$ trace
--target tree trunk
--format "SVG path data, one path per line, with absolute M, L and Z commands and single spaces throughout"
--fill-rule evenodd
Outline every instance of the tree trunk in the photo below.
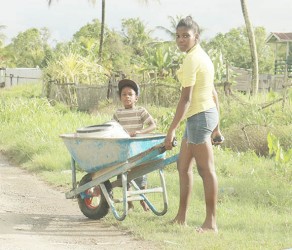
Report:
M 103 45 L 104 35 L 105 19 L 105 0 L 102 0 L 102 13 L 101 28 L 100 40 L 99 51 L 99 60 L 101 63 L 102 59 L 102 55 Z
M 252 64 L 253 66 L 252 71 L 252 94 L 255 95 L 258 93 L 259 78 L 258 65 L 258 61 L 256 45 L 254 33 L 252 25 L 249 18 L 247 7 L 246 0 L 241 0 L 241 5 L 244 18 L 246 26 L 249 42 L 251 54 Z

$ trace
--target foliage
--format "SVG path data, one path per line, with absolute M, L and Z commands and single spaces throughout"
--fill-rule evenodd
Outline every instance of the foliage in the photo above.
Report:
M 170 28 L 168 28 L 161 26 L 157 26 L 156 29 L 164 31 L 167 35 L 168 34 L 171 40 L 171 41 L 175 41 L 176 35 L 176 29 L 178 22 L 183 18 L 181 17 L 183 16 L 179 15 L 174 16 L 176 17 L 168 16 L 168 18 L 170 22 Z
M 93 19 L 92 22 L 85 25 L 80 28 L 73 36 L 73 40 L 78 40 L 82 37 L 91 39 L 92 38 L 99 42 L 99 40 L 101 29 L 101 24 L 99 20 L 97 19 Z
M 270 131 L 277 136 L 280 140 L 284 149 L 287 150 L 291 147 L 292 133 L 291 119 L 292 113 L 291 104 L 287 103 L 286 109 L 282 109 L 282 103 L 278 102 L 274 103 L 274 101 L 278 99 L 280 95 L 279 93 L 270 92 L 268 95 L 263 94 L 259 94 L 257 98 L 251 98 L 242 94 L 235 93 L 231 96 L 227 97 L 220 94 L 221 115 L 221 128 L 225 134 L 226 141 L 225 142 L 225 146 L 237 151 L 246 151 L 252 149 L 260 155 L 268 155 L 267 135 Z M 275 104 L 268 106 L 266 105 L 271 103 Z M 267 106 L 266 108 L 262 109 L 263 106 Z
M 145 54 L 145 55 L 142 60 L 143 67 L 142 71 L 154 72 L 157 73 L 158 78 L 163 78 L 167 76 L 175 76 L 176 69 L 177 69 L 182 60 L 183 54 L 179 52 L 173 44 L 165 43 L 157 43 L 151 48 L 147 48 Z
M 6 28 L 6 26 L 4 25 L 0 25 L 0 50 L 1 49 L 4 43 L 5 37 L 4 33 L 1 31 L 1 30 Z
M 214 65 L 214 79 L 215 83 L 218 83 L 223 82 L 223 79 L 226 78 L 226 66 L 224 65 L 223 56 L 220 50 L 214 49 L 210 49 L 208 52 L 208 54 L 210 57 Z
M 275 157 L 276 162 L 283 163 L 287 163 L 291 161 L 292 163 L 292 148 L 291 148 L 287 151 L 284 150 L 281 146 L 279 141 L 277 137 L 271 133 L 269 133 L 267 137 L 268 144 L 269 150 L 269 155 Z
M 12 39 L 12 43 L 7 46 L 6 50 L 13 55 L 13 61 L 16 67 L 37 67 L 37 66 L 41 67 L 45 66 L 45 58 L 51 49 L 48 44 L 49 33 L 46 28 L 40 29 L 32 28 L 18 34 L 16 38 Z
M 107 70 L 100 65 L 91 60 L 87 57 L 84 57 L 74 51 L 74 47 L 69 46 L 61 53 L 55 54 L 53 58 L 49 61 L 47 66 L 44 71 L 45 75 L 49 76 L 49 78 L 58 80 L 61 83 L 71 83 L 100 84 L 105 82 L 109 74 Z
M 103 53 L 103 60 L 99 61 L 98 55 L 99 51 L 100 31 L 101 23 L 97 18 L 82 27 L 73 35 L 73 39 L 67 43 L 57 43 L 54 49 L 48 45 L 48 40 L 50 35 L 47 29 L 28 29 L 27 31 L 19 33 L 12 43 L 1 49 L 0 54 L 2 62 L 7 66 L 16 66 L 31 67 L 37 65 L 41 67 L 46 67 L 50 63 L 50 67 L 61 59 L 65 60 L 62 56 L 69 55 L 71 62 L 73 53 L 75 60 L 81 61 L 81 59 L 91 66 L 96 65 L 99 70 L 101 66 L 113 75 L 116 72 L 122 72 L 128 77 L 139 79 L 143 79 L 142 73 L 153 73 L 166 82 L 166 78 L 171 76 L 176 78 L 175 72 L 181 59 L 182 54 L 178 53 L 174 42 L 163 42 L 151 37 L 152 31 L 138 18 L 132 18 L 128 19 L 123 19 L 121 32 L 109 29 L 105 26 Z M 222 82 L 226 74 L 226 63 L 239 67 L 250 68 L 251 62 L 245 27 L 231 29 L 227 34 L 219 33 L 212 39 L 208 42 L 202 40 L 202 45 L 212 58 L 215 66 L 215 82 Z M 265 44 L 266 31 L 261 27 L 256 27 L 255 32 L 259 57 L 260 71 L 267 73 L 273 70 L 273 59 L 272 51 L 269 45 Z M 72 68 L 64 69 L 69 75 L 64 76 L 72 81 L 74 77 L 80 81 L 94 82 L 96 78 L 94 74 L 92 80 L 84 80 L 92 69 L 86 69 L 83 76 L 72 77 Z M 170 29 L 159 27 L 175 35 L 175 27 L 178 21 L 181 17 L 178 16 L 174 17 L 169 17 L 171 25 Z M 56 74 L 50 74 L 54 80 L 57 76 L 61 75 L 56 67 Z M 60 82 L 65 79 L 59 79 Z
M 130 73 L 134 66 L 132 61 L 133 51 L 133 49 L 128 45 L 123 43 L 123 37 L 119 34 L 113 31 L 111 32 L 106 33 L 104 46 L 103 53 L 103 65 L 110 70 L 114 72 L 123 72 L 127 75 L 129 73 Z
M 245 27 L 241 27 L 237 28 L 233 28 L 228 32 L 224 34 L 219 32 L 210 42 L 206 43 L 206 47 L 207 51 L 213 49 L 221 51 L 225 63 L 241 68 L 245 68 L 248 69 L 252 68 L 251 61 L 251 57 L 247 35 Z M 259 66 L 259 73 L 272 73 L 274 60 L 272 48 L 267 44 L 265 43 L 266 35 L 266 30 L 262 27 L 255 27 L 255 36 L 258 54 Z
M 153 40 L 150 35 L 152 32 L 152 30 L 147 29 L 144 23 L 139 19 L 141 18 L 132 18 L 128 19 L 122 19 L 122 32 L 124 39 L 124 43 L 133 48 L 134 52 L 135 55 L 139 56 L 143 56 L 144 54 L 144 50 L 148 44 L 152 42 Z
M 104 40 L 103 49 L 103 54 L 102 65 L 109 70 L 116 71 L 120 71 L 127 72 L 130 67 L 130 59 L 133 49 L 129 46 L 123 42 L 123 37 L 119 33 L 110 30 L 105 26 Z M 74 34 L 73 39 L 75 50 L 83 56 L 91 60 L 100 64 L 98 56 L 99 48 L 100 24 L 99 20 L 95 19 L 90 23 L 80 28 L 80 30 Z
M 8 53 L 7 49 L 5 47 L 4 49 L 4 44 L 6 36 L 5 36 L 4 32 L 1 31 L 7 27 L 4 25 L 0 25 L 0 68 L 3 67 L 13 66 L 14 65 L 12 61 L 13 55 L 12 53 Z

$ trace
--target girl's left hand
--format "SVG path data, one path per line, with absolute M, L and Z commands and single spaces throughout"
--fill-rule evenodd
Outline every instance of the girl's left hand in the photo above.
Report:
M 211 141 L 213 145 L 219 145 L 223 143 L 224 142 L 224 138 L 219 129 L 215 129 L 212 134 L 211 137 Z

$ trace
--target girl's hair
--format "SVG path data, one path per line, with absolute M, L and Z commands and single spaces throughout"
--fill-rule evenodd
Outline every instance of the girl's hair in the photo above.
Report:
M 185 28 L 190 29 L 194 31 L 194 33 L 200 34 L 200 29 L 198 24 L 193 20 L 191 16 L 187 16 L 187 17 L 181 19 L 178 23 L 176 28 L 183 27 L 187 27 Z

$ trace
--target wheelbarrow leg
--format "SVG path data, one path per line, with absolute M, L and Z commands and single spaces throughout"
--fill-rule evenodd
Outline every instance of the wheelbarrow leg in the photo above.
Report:
M 161 216 L 165 214 L 167 212 L 168 208 L 168 203 L 167 190 L 166 188 L 164 175 L 162 169 L 159 169 L 159 172 L 161 184 L 160 192 L 162 192 L 163 198 L 164 203 L 164 207 L 162 211 L 161 212 L 157 211 L 157 210 L 153 204 L 150 201 L 143 193 L 139 194 L 149 207 L 155 215 Z M 132 180 L 131 183 L 134 187 L 136 190 L 140 190 L 140 189 L 134 180 Z M 147 188 L 146 190 L 142 190 L 146 192 L 147 192 Z M 133 191 L 132 193 L 134 193 Z M 162 188 L 162 191 L 161 190 Z
M 75 190 L 77 186 L 76 177 L 76 170 L 75 159 L 74 161 L 73 157 L 71 157 L 71 162 L 72 178 L 72 184 L 73 190 Z
M 121 174 L 122 183 L 123 195 L 123 214 L 121 215 L 119 215 L 114 205 L 114 201 L 111 198 L 104 184 L 100 184 L 100 187 L 113 214 L 116 219 L 120 221 L 124 220 L 127 215 L 128 211 L 127 192 L 127 173 L 122 173 L 124 174 Z

